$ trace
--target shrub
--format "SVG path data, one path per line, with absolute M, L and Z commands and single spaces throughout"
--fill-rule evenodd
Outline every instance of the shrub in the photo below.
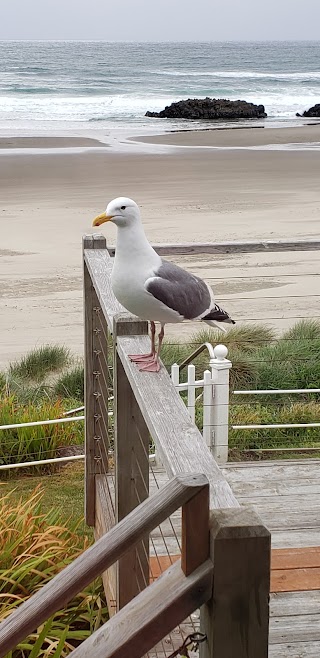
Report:
M 24 503 L 20 498 L 18 505 L 15 498 L 11 499 L 10 494 L 0 498 L 0 549 L 2 557 L 0 567 L 0 619 L 7 617 L 13 610 L 45 584 L 55 575 L 74 560 L 87 546 L 87 539 L 79 538 L 76 532 L 78 522 L 62 521 L 58 510 L 51 510 L 45 514 L 40 512 L 41 491 L 38 487 Z M 46 623 L 40 625 L 37 630 L 17 646 L 9 658 L 21 658 L 34 657 L 54 657 L 59 658 L 68 654 L 102 624 L 108 619 L 102 584 L 100 580 L 82 591 L 62 610 L 53 615 Z

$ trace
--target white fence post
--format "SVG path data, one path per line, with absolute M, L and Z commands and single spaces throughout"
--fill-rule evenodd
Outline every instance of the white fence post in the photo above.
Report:
M 231 361 L 227 359 L 228 350 L 226 346 L 222 345 L 217 345 L 214 349 L 214 358 L 210 358 L 210 363 L 212 378 L 214 384 L 213 389 L 212 422 L 214 433 L 212 445 L 212 453 L 217 463 L 222 464 L 228 462 L 228 429 L 229 407 L 229 371 L 232 366 Z
M 195 421 L 195 401 L 196 397 L 195 392 L 196 394 L 195 381 L 196 381 L 195 374 L 195 366 L 192 364 L 188 364 L 188 377 L 187 382 L 188 386 L 187 391 L 187 405 L 190 417 L 194 423 Z
M 209 449 L 212 450 L 213 440 L 213 429 L 214 431 L 212 414 L 213 404 L 213 390 L 212 375 L 210 370 L 205 370 L 203 377 L 203 437 Z

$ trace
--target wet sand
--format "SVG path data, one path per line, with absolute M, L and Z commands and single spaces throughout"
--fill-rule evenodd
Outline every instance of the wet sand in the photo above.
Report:
M 190 147 L 200 146 L 205 147 L 228 147 L 241 148 L 272 145 L 296 144 L 320 142 L 320 122 L 315 124 L 298 127 L 278 128 L 269 128 L 259 127 L 226 129 L 226 128 L 207 129 L 195 131 L 186 130 L 151 136 L 145 136 L 134 138 L 145 143 L 163 144 Z

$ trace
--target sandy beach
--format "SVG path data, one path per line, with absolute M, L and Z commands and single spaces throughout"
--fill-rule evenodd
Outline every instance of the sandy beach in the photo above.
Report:
M 129 144 L 127 153 L 102 150 L 93 138 L 89 144 L 85 138 L 7 138 L 0 141 L 1 244 L 0 257 L 1 297 L 0 368 L 32 348 L 45 343 L 62 343 L 81 356 L 83 348 L 81 241 L 83 233 L 92 233 L 91 219 L 105 209 L 109 200 L 119 195 L 130 196 L 140 204 L 147 236 L 154 242 L 208 242 L 212 241 L 318 237 L 320 209 L 320 150 L 258 150 L 244 148 L 253 145 L 320 142 L 320 126 L 306 126 L 302 128 L 208 131 L 171 133 L 141 140 L 169 146 L 158 153 L 131 152 Z M 296 317 L 320 317 L 319 288 L 319 252 L 290 252 L 189 258 L 180 258 L 178 262 L 212 282 L 218 301 L 240 322 L 264 321 L 280 329 L 294 322 Z M 102 228 L 110 245 L 115 241 L 115 227 L 108 225 Z M 46 154 L 23 152 L 24 148 L 47 148 Z M 75 153 L 67 149 L 83 145 L 83 152 Z M 11 154 L 3 152 L 9 148 L 22 150 Z M 65 147 L 63 154 L 49 150 Z M 182 328 L 172 327 L 168 333 L 174 333 Z M 185 332 L 195 329 L 186 324 Z M 223 148 L 203 148 L 216 145 Z

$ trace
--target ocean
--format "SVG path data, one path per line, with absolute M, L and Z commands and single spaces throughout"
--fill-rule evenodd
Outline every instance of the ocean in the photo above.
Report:
M 294 125 L 298 120 L 295 116 L 296 112 L 302 112 L 320 100 L 320 42 L 264 42 L 166 43 L 58 42 L 2 41 L 0 45 L 0 132 L 31 131 L 78 131 L 98 128 L 105 130 L 116 128 L 144 132 L 193 127 L 200 128 L 202 123 L 154 119 L 143 116 L 147 110 L 159 111 L 175 100 L 197 97 L 213 97 L 245 100 L 265 106 L 268 117 L 265 121 L 266 125 L 277 124 Z M 206 122 L 207 128 L 215 122 Z

